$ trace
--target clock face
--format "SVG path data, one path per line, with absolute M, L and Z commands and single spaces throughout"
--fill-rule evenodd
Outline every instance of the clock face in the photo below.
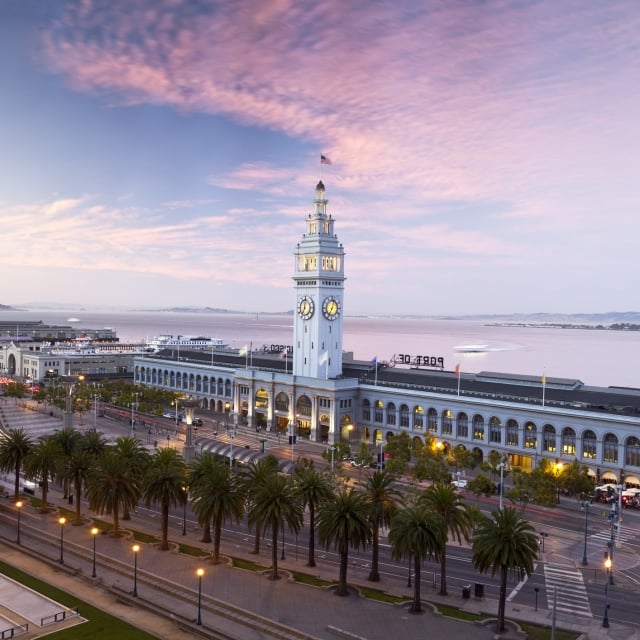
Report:
M 326 298 L 323 303 L 323 314 L 326 319 L 331 320 L 335 320 L 339 316 L 340 312 L 340 303 L 335 297 L 331 296 Z
M 298 312 L 300 317 L 305 320 L 309 319 L 313 316 L 314 312 L 314 302 L 309 296 L 305 296 L 299 299 L 298 306 Z

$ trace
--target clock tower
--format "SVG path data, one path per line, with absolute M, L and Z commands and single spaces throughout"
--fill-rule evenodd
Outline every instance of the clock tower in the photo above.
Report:
M 334 233 L 334 219 L 326 213 L 327 203 L 324 184 L 320 181 L 316 187 L 316 195 L 313 205 L 313 213 L 309 214 L 306 223 L 306 231 L 295 250 L 294 285 L 295 293 L 293 374 L 315 378 L 334 378 L 342 374 L 342 358 L 344 274 L 344 250 Z

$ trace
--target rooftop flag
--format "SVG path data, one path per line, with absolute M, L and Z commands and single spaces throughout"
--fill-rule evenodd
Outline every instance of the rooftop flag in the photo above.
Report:
M 320 159 L 321 164 L 331 165 L 332 163 L 329 157 L 321 154 Z

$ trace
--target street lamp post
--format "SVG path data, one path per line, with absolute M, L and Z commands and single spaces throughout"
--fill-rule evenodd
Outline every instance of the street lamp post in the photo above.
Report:
M 187 488 L 183 487 L 184 496 L 183 507 L 183 516 L 182 535 L 185 536 L 187 532 L 186 531 L 186 517 L 187 495 Z
M 608 628 L 609 626 L 608 611 L 609 607 L 608 596 L 608 592 L 609 580 L 605 580 L 605 606 L 604 615 L 602 623 L 602 627 Z M 612 568 L 612 561 L 610 556 L 608 555 L 605 561 L 605 567 L 610 575 L 611 574 Z
M 587 554 L 587 544 L 588 522 L 588 517 L 590 504 L 589 501 L 583 501 L 583 508 L 585 513 L 584 528 L 584 545 L 582 563 L 583 567 L 588 565 Z
M 64 564 L 63 550 L 63 540 L 64 524 L 66 523 L 66 519 L 65 517 L 61 517 L 57 520 L 60 525 L 60 555 L 59 562 L 60 564 Z
M 21 500 L 17 500 L 19 501 L 16 501 L 15 505 L 17 512 L 17 537 L 16 542 L 19 546 L 21 544 L 20 531 L 20 524 L 21 510 L 24 504 Z
M 137 557 L 140 547 L 138 544 L 134 544 L 132 549 L 134 556 L 134 577 L 133 590 L 132 594 L 134 598 L 138 596 L 137 589 Z
M 498 465 L 500 469 L 500 479 L 499 502 L 499 509 L 502 510 L 503 508 L 503 485 L 504 471 L 505 463 L 503 462 Z
M 612 503 L 612 508 L 609 517 L 611 521 L 610 541 L 607 543 L 608 549 L 608 555 L 612 563 L 613 558 L 613 554 L 615 533 L 615 529 L 616 519 L 618 515 L 615 503 Z M 610 567 L 608 573 L 609 577 L 608 581 L 610 585 L 614 585 L 613 571 Z M 618 527 L 620 527 L 620 524 L 618 520 Z
M 232 471 L 233 469 L 233 446 L 235 435 L 235 434 L 232 430 L 230 433 L 229 431 L 230 443 L 231 447 L 230 449 L 229 466 Z
M 204 575 L 204 571 L 202 568 L 198 568 L 196 572 L 198 579 L 198 604 L 197 621 L 197 625 L 202 625 L 201 612 L 202 590 L 202 576 Z
M 408 572 L 408 576 L 407 587 L 410 588 L 412 587 L 412 580 L 411 561 L 411 556 L 409 557 Z
M 93 554 L 92 573 L 92 577 L 95 578 L 97 574 L 96 573 L 96 537 L 99 532 L 99 528 L 93 527 L 90 531 L 93 538 Z
M 560 504 L 560 487 L 559 480 L 563 467 L 563 463 L 559 462 L 557 462 L 554 466 L 556 475 L 557 497 L 557 504 Z

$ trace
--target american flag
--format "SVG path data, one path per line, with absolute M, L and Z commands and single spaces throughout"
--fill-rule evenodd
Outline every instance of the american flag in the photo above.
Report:
M 324 155 L 322 155 L 320 156 L 321 160 L 320 159 L 321 164 L 331 165 L 332 163 L 329 157 Z

